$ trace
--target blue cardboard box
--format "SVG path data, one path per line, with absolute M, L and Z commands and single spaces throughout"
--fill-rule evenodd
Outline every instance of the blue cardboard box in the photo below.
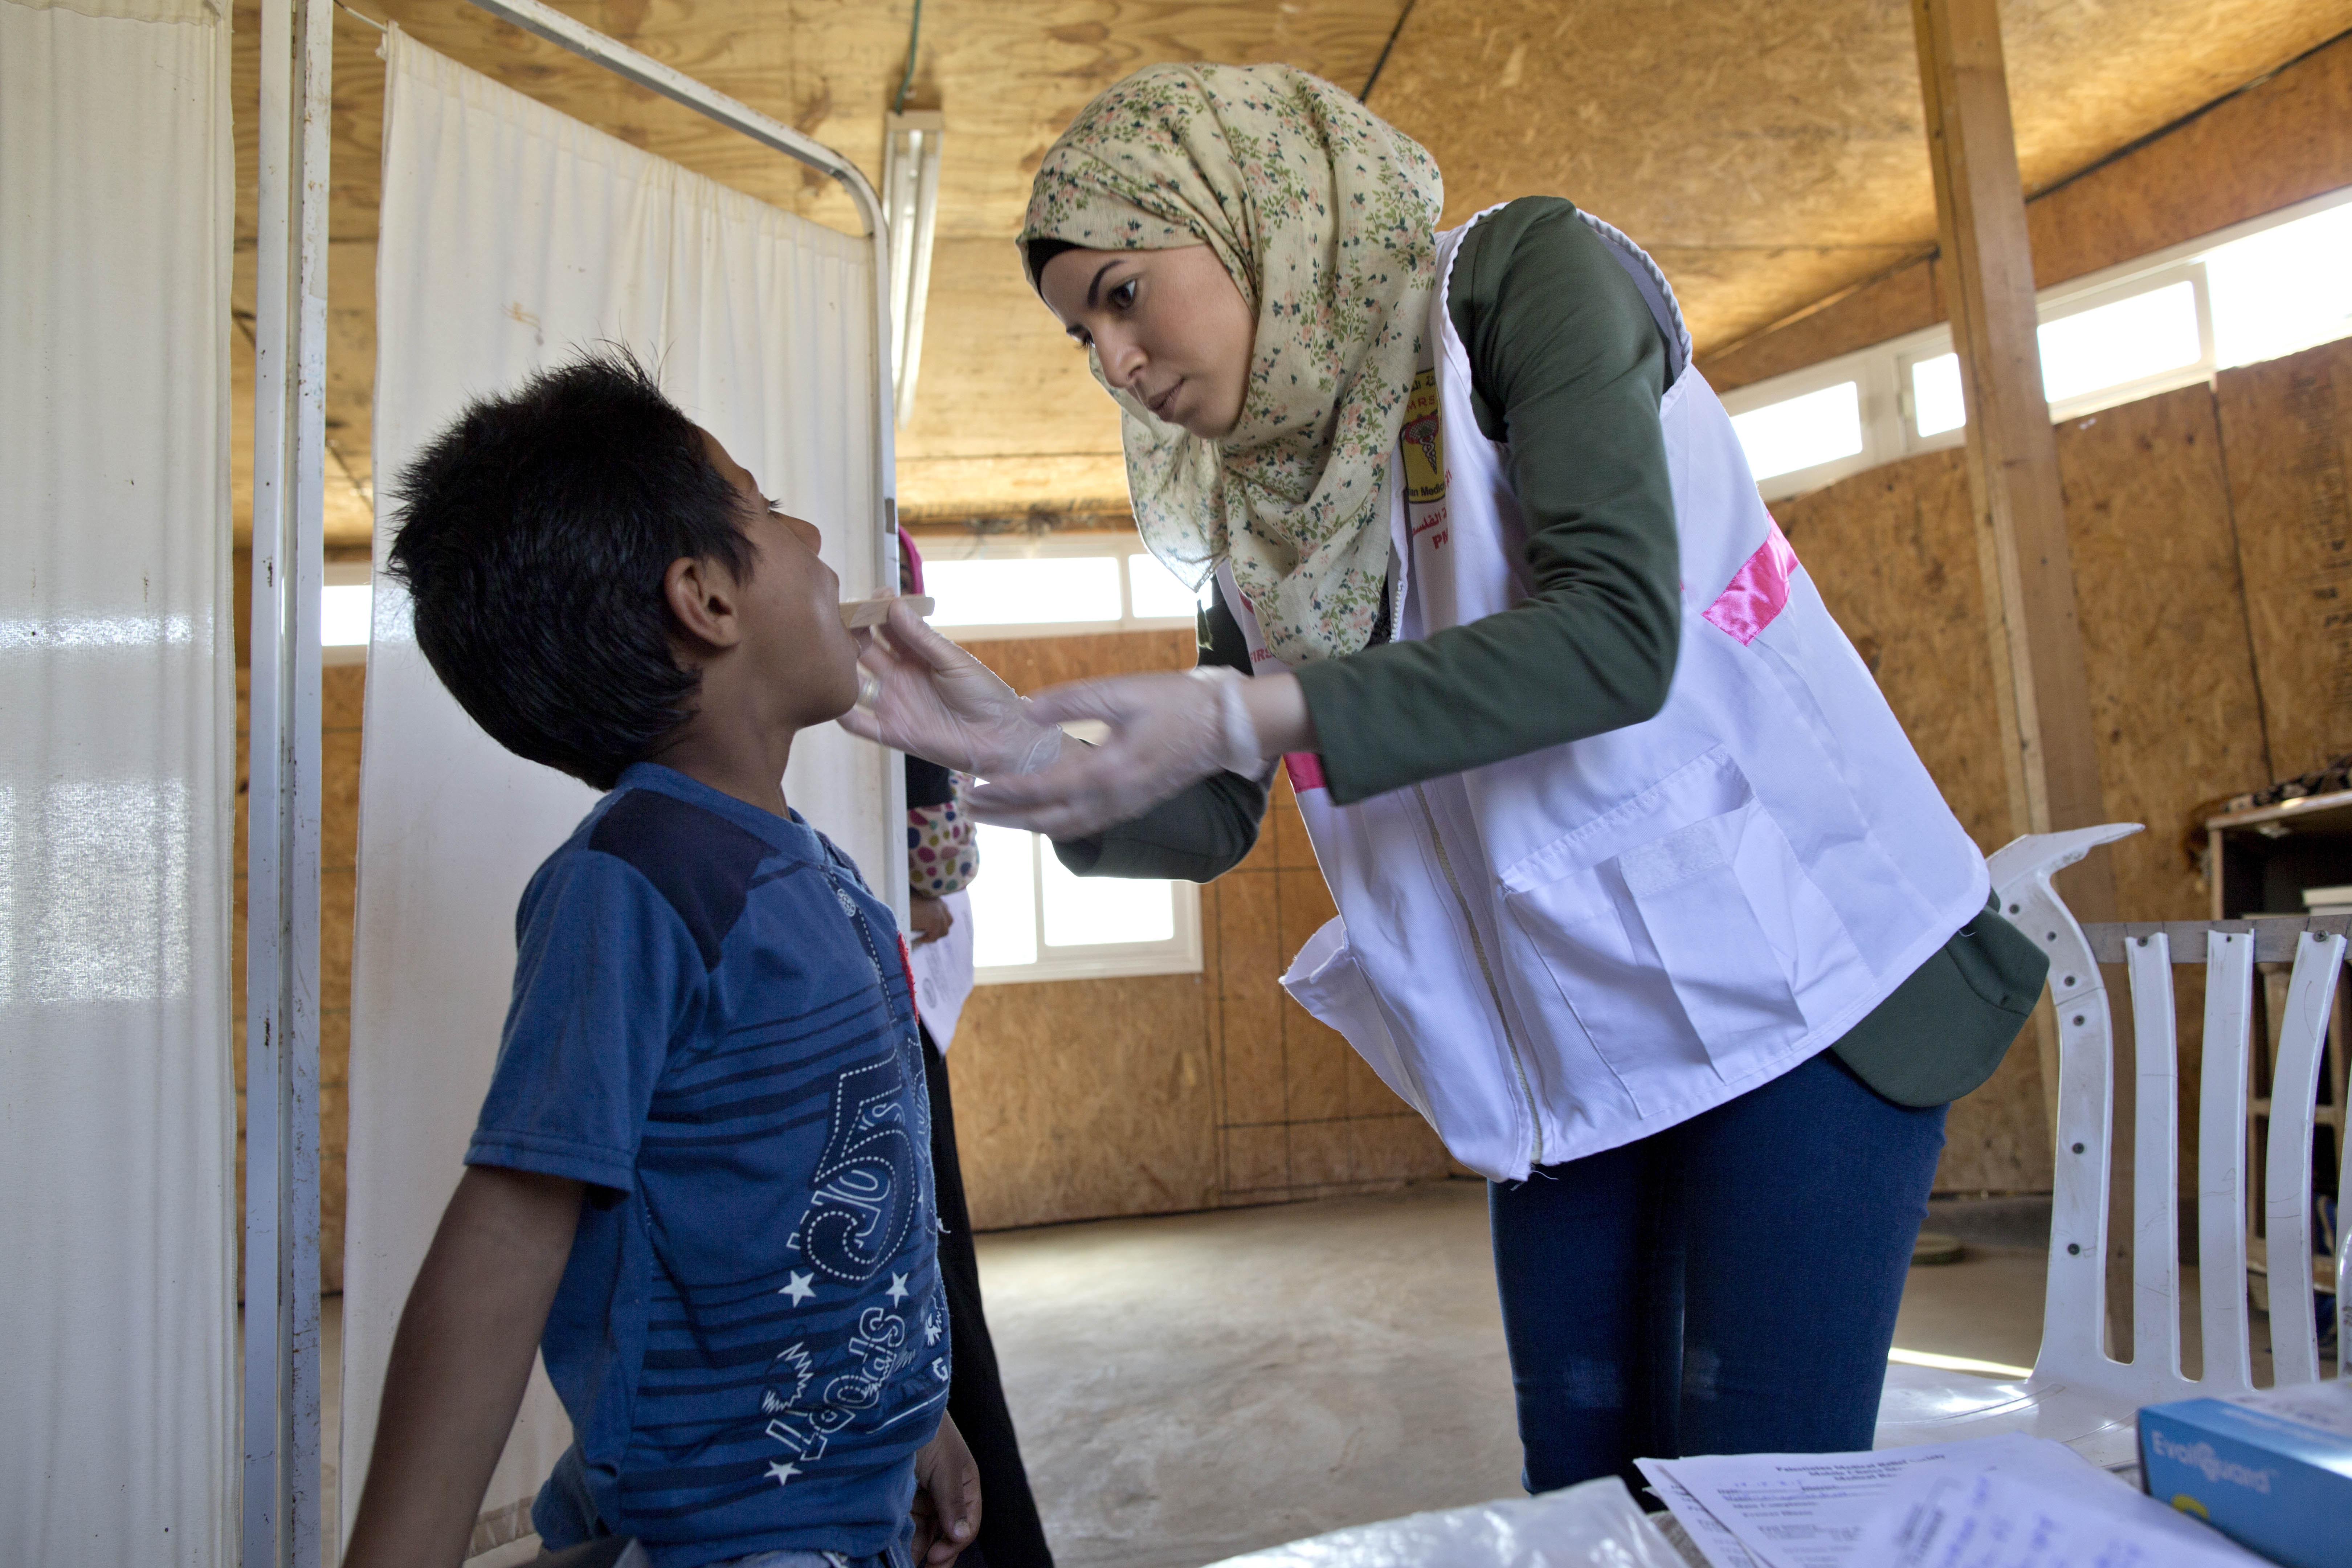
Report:
M 2142 1408 L 2137 1416 L 2143 1478 L 2149 1495 L 2205 1520 L 2242 1544 L 2289 1568 L 2352 1568 L 2352 1387 L 2339 1380 L 2220 1399 L 2199 1399 Z

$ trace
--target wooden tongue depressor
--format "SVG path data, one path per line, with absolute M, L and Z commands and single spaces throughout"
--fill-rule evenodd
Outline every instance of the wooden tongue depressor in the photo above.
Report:
M 936 609 L 935 599 L 925 595 L 904 595 L 896 597 L 871 598 L 841 603 L 839 609 L 844 626 L 853 630 L 871 627 L 883 624 L 892 605 L 901 603 L 908 605 L 919 617 L 927 617 Z

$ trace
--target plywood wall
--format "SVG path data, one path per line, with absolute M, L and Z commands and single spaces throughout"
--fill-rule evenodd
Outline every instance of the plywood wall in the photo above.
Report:
M 2352 342 L 2338 342 L 2061 426 L 2058 443 L 2107 816 L 2147 825 L 2112 849 L 2120 907 L 2130 919 L 2202 919 L 2210 897 L 2189 843 L 2207 803 L 2352 750 L 2352 611 L 2343 602 L 2351 581 Z M 1774 509 L 1966 827 L 1987 851 L 2013 836 L 2000 758 L 1982 579 L 1958 454 L 1943 452 L 1891 464 Z M 1985 1088 L 1955 1107 L 1938 1189 L 2013 1191 L 2046 1186 L 2050 1168 L 2040 1082 L 2029 1037 Z M 2181 972 L 2182 1129 L 2195 1128 L 2200 975 Z
M 2217 387 L 2221 434 L 2227 454 L 2228 486 L 2248 591 L 2252 639 L 2262 675 L 2273 760 L 2282 776 L 2310 771 L 2352 750 L 2352 342 L 2339 342 L 2294 356 L 2223 374 Z
M 2183 841 L 2203 804 L 2272 778 L 2213 392 L 2196 385 L 2060 426 L 2058 448 L 2107 817 L 2147 823 L 2147 831 L 2111 847 L 2118 909 L 2133 919 L 2197 920 L 2209 914 L 2210 894 Z

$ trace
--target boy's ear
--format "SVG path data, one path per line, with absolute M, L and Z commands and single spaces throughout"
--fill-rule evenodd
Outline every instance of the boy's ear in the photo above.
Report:
M 729 574 L 716 563 L 695 557 L 682 557 L 673 561 L 665 572 L 663 589 L 667 607 L 681 630 L 698 643 L 716 650 L 733 647 L 740 638 L 740 628 L 737 617 L 736 585 Z

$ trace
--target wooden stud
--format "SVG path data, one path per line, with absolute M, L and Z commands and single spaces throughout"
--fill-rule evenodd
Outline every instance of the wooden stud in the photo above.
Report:
M 1972 504 L 1995 549 L 2000 589 L 1995 666 L 2009 669 L 2015 716 L 2012 801 L 2021 832 L 2089 826 L 2101 820 L 2101 792 L 2053 431 L 2042 389 L 2032 260 L 1994 0 L 1913 0 L 1943 249 L 1955 280 L 1950 310 L 1969 412 L 1967 451 Z M 2087 919 L 2108 919 L 2113 892 L 2094 908 L 2078 882 L 2069 904 Z
M 1968 411 L 1966 465 L 1988 592 L 1989 628 L 2013 826 L 2021 834 L 2090 826 L 2103 821 L 2102 792 L 2056 448 L 2040 365 L 2034 274 L 1995 0 L 1911 0 L 1943 258 L 1948 268 L 1950 316 Z M 2113 867 L 2101 850 L 2067 873 L 2062 891 L 2079 920 L 2109 921 L 2116 915 Z M 2111 1340 L 2121 1345 L 2129 1280 L 2128 1225 L 2112 1226 L 2108 1295 Z M 2038 1033 L 2046 1093 L 2057 1082 L 2058 1041 L 2045 1007 Z M 2117 1073 L 2116 1127 L 2132 1125 L 2131 1074 Z M 2132 1190 L 2131 1160 L 2118 1149 L 2113 1192 Z M 2048 1094 L 2054 1137 L 2057 1097 Z

